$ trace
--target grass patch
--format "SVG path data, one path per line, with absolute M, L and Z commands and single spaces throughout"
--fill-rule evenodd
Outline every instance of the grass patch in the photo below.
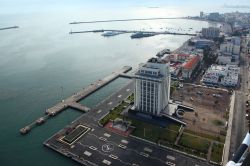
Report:
M 220 142 L 224 143 L 225 141 L 225 137 L 223 136 L 217 136 L 204 133 L 196 132 L 191 130 L 185 129 L 184 132 L 199 136 L 205 138 L 206 138 Z
M 210 143 L 207 139 L 200 138 L 195 136 L 190 135 L 186 133 L 183 133 L 183 134 L 180 139 L 179 143 L 180 145 L 188 148 L 193 149 L 199 152 L 207 154 L 208 150 Z
M 132 119 L 132 125 L 136 127 L 136 128 L 132 134 L 135 136 L 148 140 L 153 142 L 157 142 L 161 140 L 164 141 L 166 141 L 170 143 L 174 143 L 177 137 L 178 133 L 177 131 L 171 130 L 170 129 L 170 128 L 175 129 L 177 129 L 176 125 L 170 125 L 166 128 L 164 128 L 151 124 L 147 123 L 137 120 Z
M 122 103 L 115 107 L 113 107 L 115 108 L 108 113 L 110 114 L 108 114 L 98 122 L 100 122 L 100 124 L 105 125 L 109 120 L 113 120 L 117 118 L 122 118 L 122 115 L 119 114 L 130 104 L 123 102 Z
M 127 99 L 131 102 L 134 101 L 134 93 L 133 93 L 129 96 L 128 97 Z
M 223 151 L 224 145 L 219 143 L 214 143 L 212 147 L 212 149 L 211 160 L 215 162 L 220 163 L 222 158 Z

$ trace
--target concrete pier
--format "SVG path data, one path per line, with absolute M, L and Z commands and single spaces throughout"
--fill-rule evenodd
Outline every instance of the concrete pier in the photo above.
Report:
M 13 27 L 8 27 L 0 28 L 0 30 L 4 30 L 13 29 L 20 28 L 17 26 L 11 26 Z
M 124 66 L 122 69 L 118 70 L 107 76 L 102 79 L 100 79 L 97 81 L 84 88 L 78 92 L 67 98 L 54 106 L 50 108 L 45 110 L 46 115 L 40 118 L 21 129 L 20 130 L 21 134 L 25 134 L 29 132 L 33 128 L 38 125 L 40 125 L 46 121 L 49 117 L 54 116 L 66 109 L 68 108 L 72 108 L 83 112 L 87 112 L 91 109 L 79 103 L 78 102 L 86 97 L 91 94 L 95 92 L 106 85 L 119 77 L 123 74 L 126 73 L 132 69 L 132 67 L 128 66 Z
M 160 32 L 150 31 L 144 31 L 128 30 L 123 30 L 107 29 L 103 29 L 99 30 L 85 31 L 70 31 L 69 34 L 87 33 L 95 32 L 93 33 L 100 32 L 111 32 L 126 33 L 136 33 L 140 32 L 145 33 L 150 33 L 156 35 L 161 35 L 159 34 L 166 35 L 184 35 L 191 36 L 195 36 L 198 34 L 188 33 L 173 32 L 165 31 Z

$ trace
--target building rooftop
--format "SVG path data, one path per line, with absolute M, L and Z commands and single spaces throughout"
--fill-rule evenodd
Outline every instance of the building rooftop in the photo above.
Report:
M 193 57 L 189 60 L 189 61 L 184 63 L 182 67 L 186 69 L 191 69 L 196 63 L 197 65 L 197 63 L 200 59 L 200 57 L 199 56 L 195 56 Z
M 151 58 L 147 61 L 151 63 L 156 63 L 163 64 L 164 63 L 161 59 L 157 58 Z

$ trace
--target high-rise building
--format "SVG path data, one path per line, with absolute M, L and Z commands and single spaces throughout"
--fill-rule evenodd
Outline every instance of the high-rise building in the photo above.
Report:
M 220 29 L 215 27 L 211 27 L 207 28 L 202 28 L 202 36 L 206 38 L 212 39 L 218 37 L 219 37 L 220 33 Z
M 168 112 L 168 107 L 170 95 L 170 76 L 171 78 L 170 69 L 170 64 L 165 62 L 164 62 L 158 58 L 150 58 L 147 63 L 141 65 L 139 69 L 135 75 L 135 110 L 141 112 L 153 115 L 159 115 L 163 111 Z
M 202 10 L 200 13 L 200 18 L 203 18 L 204 16 L 204 12 Z

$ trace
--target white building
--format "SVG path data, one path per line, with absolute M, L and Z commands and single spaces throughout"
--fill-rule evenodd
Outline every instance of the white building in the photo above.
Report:
M 150 58 L 146 64 L 143 64 L 135 75 L 135 110 L 137 111 L 146 113 L 154 115 L 158 115 L 163 111 L 167 112 L 168 110 L 168 106 L 170 95 L 170 67 L 169 63 L 165 63 L 161 60 L 156 58 Z
M 208 84 L 212 84 L 226 86 L 237 86 L 238 82 L 238 79 L 240 71 L 238 67 L 234 65 L 228 65 L 224 66 L 218 65 L 212 65 L 206 72 L 203 77 L 202 80 L 203 83 Z
M 234 43 L 230 42 L 225 42 L 221 44 L 220 47 L 220 52 L 222 53 L 226 53 L 239 55 L 240 53 L 240 45 L 235 45 Z
M 215 27 L 211 27 L 207 28 L 202 28 L 202 36 L 206 38 L 212 39 L 218 37 L 219 37 L 220 33 L 220 29 Z
M 217 60 L 218 62 L 218 64 L 225 65 L 237 65 L 239 64 L 240 46 L 240 42 L 241 42 L 239 37 L 230 37 L 225 39 L 225 42 L 220 45 L 220 52 Z

